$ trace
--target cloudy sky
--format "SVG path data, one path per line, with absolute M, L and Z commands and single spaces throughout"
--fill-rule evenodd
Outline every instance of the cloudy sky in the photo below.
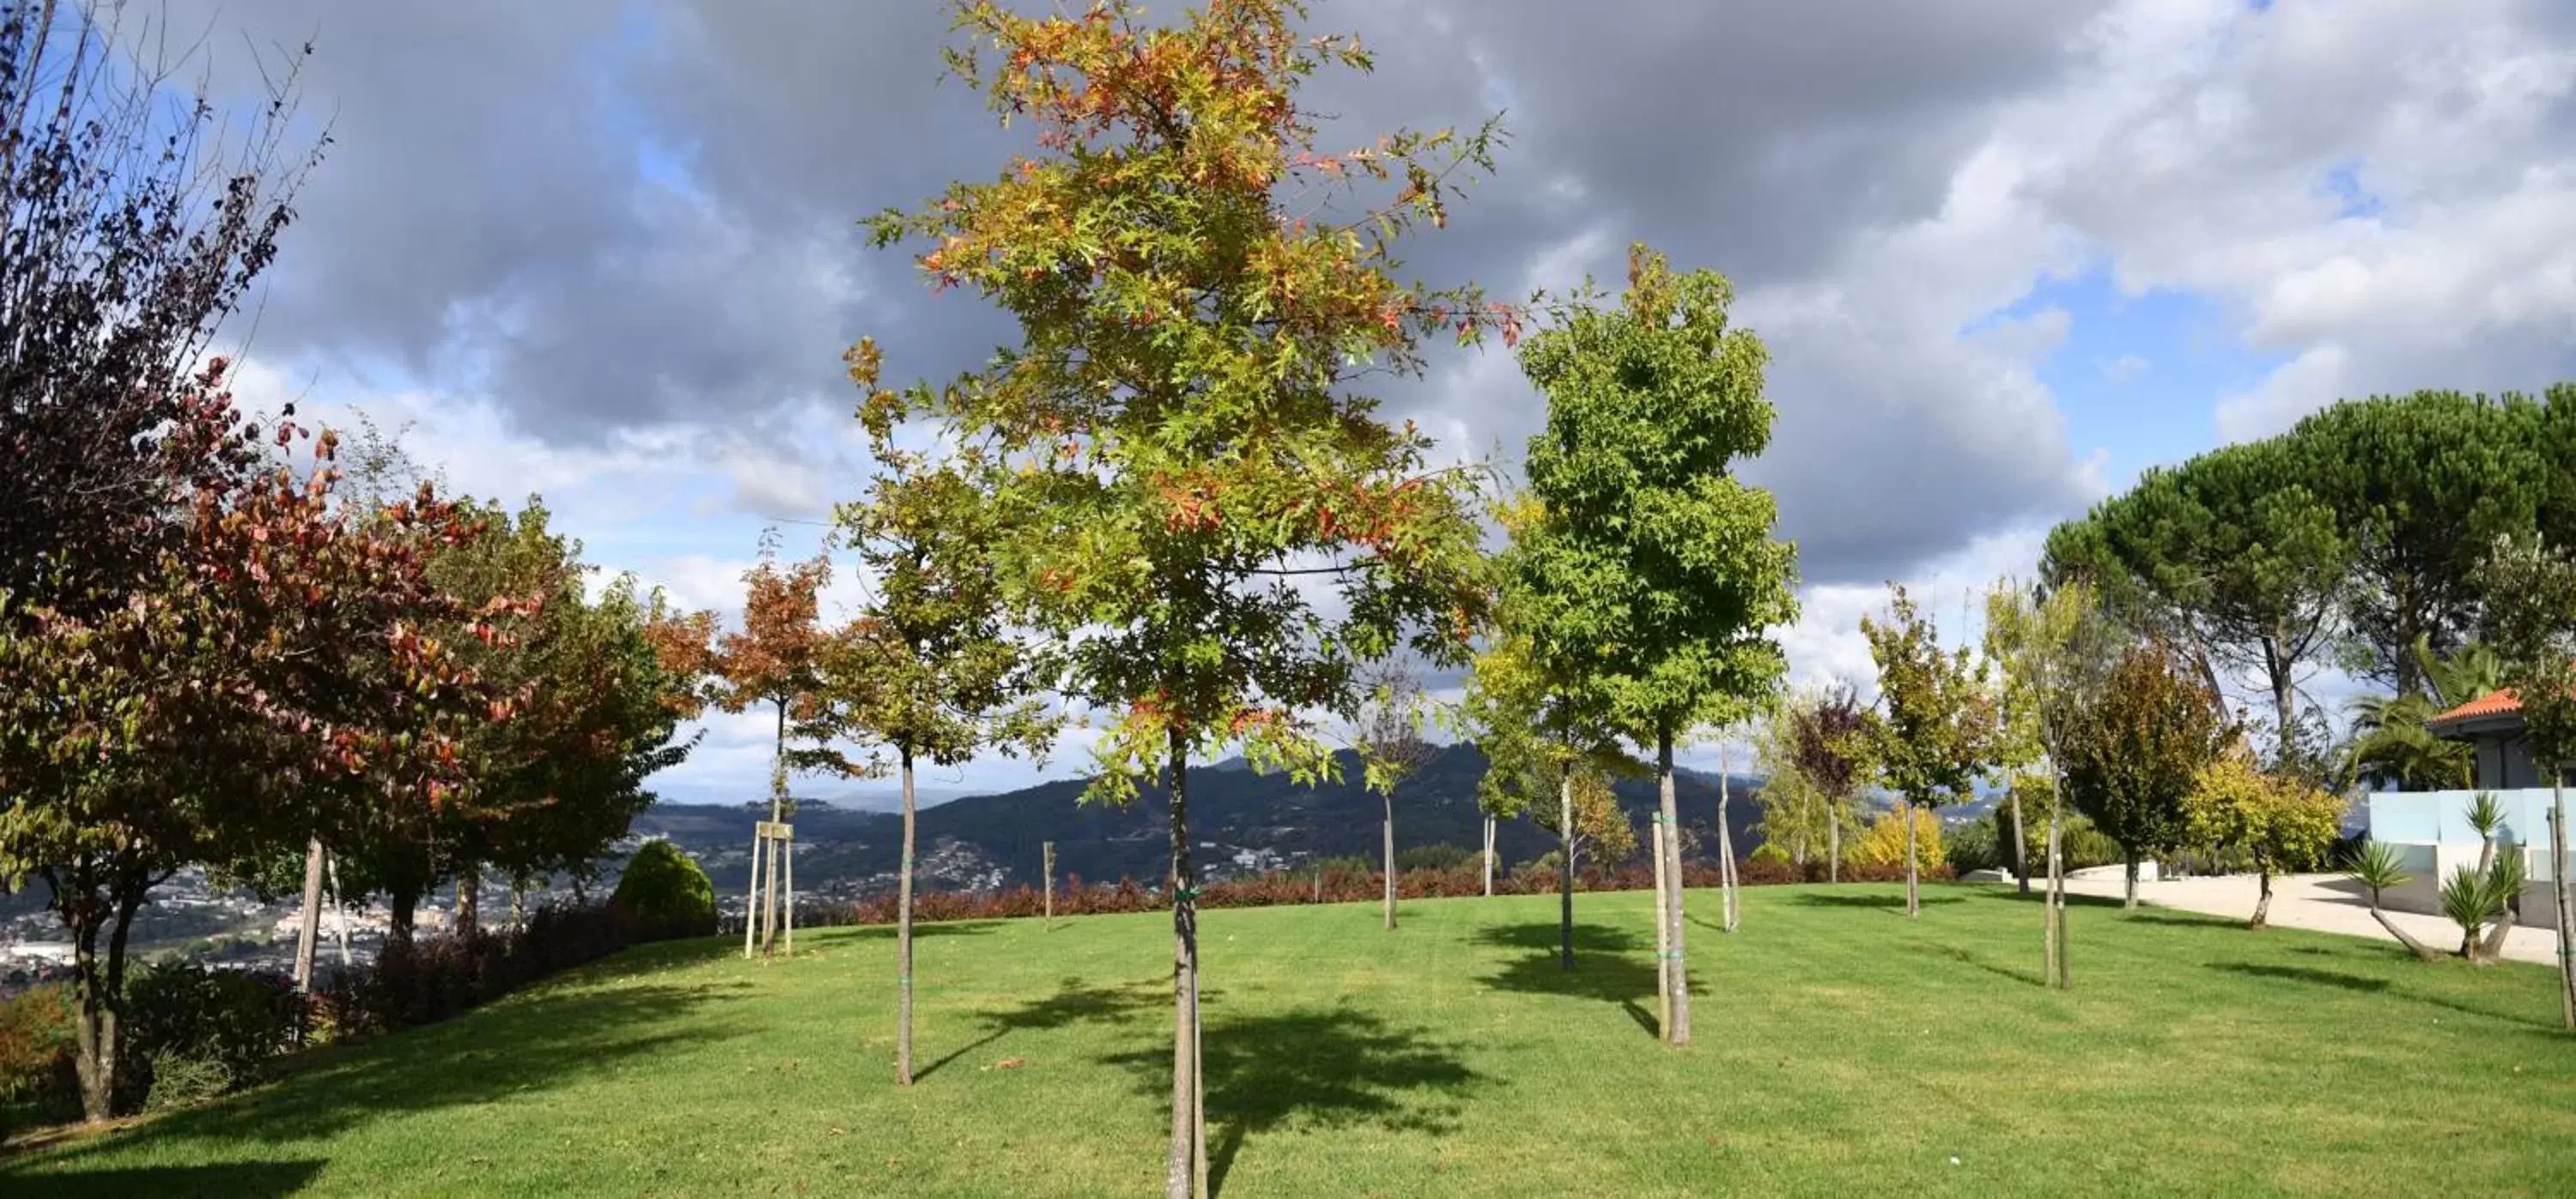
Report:
M 1512 139 L 1495 178 L 1409 251 L 1414 274 L 1510 294 L 1616 276 L 1632 238 L 1729 274 L 1773 357 L 1774 449 L 1747 471 L 1779 494 L 1783 534 L 1801 545 L 1805 618 L 1783 634 L 1800 681 L 1871 675 L 1855 626 L 1893 578 L 1927 589 L 1952 623 L 1970 586 L 2030 566 L 2044 530 L 2155 464 L 2276 430 L 2333 398 L 2427 387 L 2530 390 L 2576 369 L 2576 6 L 2552 0 L 1969 0 L 1570 4 L 1522 0 L 1319 3 L 1316 30 L 1357 30 L 1378 54 L 1377 73 L 1318 78 L 1310 106 L 1336 115 L 1323 140 L 1358 145 L 1393 125 L 1471 125 L 1501 110 Z M 891 375 L 941 375 L 975 363 L 1010 331 L 966 295 L 929 296 L 902 255 L 866 249 L 856 219 L 1001 168 L 1013 145 L 964 88 L 937 80 L 946 22 L 933 4 L 755 0 L 471 0 L 357 6 L 318 0 L 170 0 L 172 27 L 210 31 L 219 88 L 239 79 L 240 47 L 314 41 L 305 101 L 335 140 L 304 195 L 249 343 L 246 398 L 373 415 L 467 492 L 512 499 L 538 491 L 598 563 L 635 572 L 695 605 L 729 609 L 764 526 L 803 553 L 867 470 L 839 354 L 863 333 L 885 342 Z M 1450 352 L 1388 402 L 1467 453 L 1513 452 L 1538 422 L 1538 400 L 1501 352 Z M 674 799 L 755 793 L 765 779 L 765 730 L 719 721 L 693 762 L 661 780 Z M 975 789 L 1025 781 L 1027 768 L 996 763 L 941 781 Z

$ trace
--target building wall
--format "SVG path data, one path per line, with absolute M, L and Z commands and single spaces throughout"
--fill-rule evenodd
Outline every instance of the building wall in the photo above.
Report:
M 2549 787 L 2550 781 L 2534 762 L 2528 742 L 2518 733 L 2486 733 L 2475 736 L 2477 785 L 2482 789 L 2499 790 Z M 2571 776 L 2576 776 L 2576 769 L 2571 769 Z M 2571 778 L 2571 785 L 2576 785 L 2576 778 Z
M 2465 816 L 2477 791 L 2374 793 L 2366 799 L 2370 838 L 2397 850 L 2410 882 L 2383 895 L 2383 905 L 2392 910 L 2438 913 L 2438 886 L 2460 867 L 2474 868 L 2482 843 Z M 2547 928 L 2554 915 L 2547 884 L 2552 875 L 2547 853 L 2551 791 L 2542 786 L 2494 792 L 2504 808 L 2505 823 L 2498 833 L 2500 851 L 2525 853 L 2527 886 L 2517 911 L 2517 922 Z

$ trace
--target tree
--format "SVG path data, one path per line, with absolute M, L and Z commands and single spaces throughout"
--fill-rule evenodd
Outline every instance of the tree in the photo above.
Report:
M 1382 844 L 1383 930 L 1396 931 L 1397 871 L 1393 799 L 1396 787 L 1430 761 L 1439 751 L 1421 736 L 1422 708 L 1427 699 L 1413 671 L 1401 657 L 1391 657 L 1366 669 L 1361 680 L 1369 697 L 1360 726 L 1360 748 L 1367 784 L 1379 793 L 1383 802 Z
M 193 379 L 184 424 L 164 433 L 174 470 L 155 553 L 124 578 L 90 574 L 92 590 L 31 601 L 0 595 L 0 827 L 0 878 L 44 877 L 73 941 L 79 1071 L 85 1111 L 94 1121 L 112 1114 L 127 932 L 148 888 L 182 867 L 242 861 L 450 798 L 461 778 L 461 726 L 487 702 L 469 671 L 423 630 L 456 616 L 456 605 L 434 587 L 415 546 L 458 535 L 454 510 L 428 496 L 360 522 L 333 504 L 332 436 L 320 437 L 311 471 L 246 469 L 239 452 L 263 435 L 233 414 L 218 359 Z M 301 431 L 287 423 L 275 439 L 290 445 Z
M 1574 967 L 1574 883 L 1584 842 L 1614 835 L 1582 804 L 1590 802 L 1578 784 L 1586 777 L 1609 775 L 1629 761 L 1618 749 L 1606 713 L 1562 659 L 1549 658 L 1532 619 L 1540 609 L 1528 602 L 1520 573 L 1507 565 L 1495 613 L 1495 636 L 1476 658 L 1464 708 L 1489 764 L 1479 786 L 1479 808 L 1496 817 L 1528 816 L 1545 826 L 1544 805 L 1553 797 L 1559 845 L 1560 966 L 1568 971 Z M 1527 553 L 1542 536 L 1545 512 L 1526 496 L 1499 512 L 1512 541 L 1505 558 Z
M 1902 586 L 1891 586 L 1890 615 L 1885 622 L 1864 618 L 1861 626 L 1879 670 L 1883 718 L 1876 757 L 1881 781 L 1897 793 L 1900 811 L 1915 804 L 1928 807 L 1973 798 L 1975 781 L 1985 772 L 1996 738 L 1996 708 L 1987 686 L 1987 664 L 1973 659 L 1964 646 L 1951 653 L 1942 651 L 1933 619 L 1919 611 Z M 1907 860 L 1907 907 L 1909 916 L 1920 917 L 1916 856 L 1909 841 Z
M 673 741 L 689 681 L 666 672 L 648 625 L 656 616 L 630 575 L 611 581 L 594 601 L 579 543 L 552 530 L 543 503 L 533 497 L 518 513 L 466 502 L 457 509 L 468 532 L 424 550 L 430 578 L 465 615 L 423 630 L 452 649 L 492 696 L 494 719 L 478 722 L 463 734 L 457 794 L 435 811 L 400 811 L 328 843 L 343 871 L 343 895 L 386 894 L 390 906 L 389 939 L 408 946 L 420 900 L 449 879 L 456 883 L 456 930 L 468 936 L 479 930 L 479 897 L 487 867 L 518 885 L 559 872 L 587 879 L 600 856 L 653 800 L 644 779 L 683 760 L 695 741 Z
M 2046 765 L 2043 655 L 2046 651 L 2046 642 L 2037 636 L 2030 617 L 2037 611 L 2020 582 L 2007 578 L 1992 584 L 1986 597 L 1986 628 L 1983 643 L 1984 658 L 1998 671 L 1993 762 L 2006 786 L 2013 869 L 2020 894 L 2029 894 L 2029 872 L 2025 849 L 2022 776 Z
M 2189 658 L 2210 704 L 2220 704 L 2219 667 L 2253 670 L 2264 682 L 2276 743 L 2272 766 L 2316 773 L 2311 746 L 2303 745 L 2298 687 L 2337 643 L 2355 549 L 2330 500 L 2318 494 L 2303 447 L 2277 439 L 2223 447 L 2174 467 L 2149 470 L 2129 492 L 2104 502 L 2086 517 L 2051 531 L 2042 572 L 2051 584 L 2082 576 L 2140 634 L 2161 640 Z
M 1916 861 L 1935 867 L 1946 865 L 1948 860 L 1941 839 L 1941 822 L 1930 809 L 1901 804 L 1869 821 L 1861 836 L 1847 848 L 1848 860 L 1857 865 L 1882 866 L 1905 864 L 1911 869 Z
M 2250 854 L 2259 877 L 2258 901 L 2247 927 L 2265 928 L 2274 872 L 2324 861 L 2339 835 L 2343 805 L 2337 798 L 2296 777 L 2266 774 L 2242 754 L 2228 754 L 2203 767 L 2185 805 L 2189 839 L 2203 846 L 2236 848 Z
M 1864 781 L 1876 770 L 1876 755 L 1883 739 L 1875 716 L 1859 700 L 1849 684 L 1836 683 L 1813 700 L 1793 710 L 1790 751 L 1800 776 L 1815 788 L 1824 807 L 1823 820 L 1829 881 L 1838 883 L 1843 829 L 1858 827 L 1851 805 Z
M 1080 15 L 1022 16 L 987 0 L 958 5 L 955 23 L 974 43 L 949 53 L 952 70 L 1005 117 L 1035 124 L 1035 148 L 988 182 L 959 182 L 918 212 L 885 212 L 872 223 L 878 243 L 927 242 L 916 262 L 937 288 L 971 288 L 1018 319 L 1021 343 L 955 383 L 871 402 L 940 419 L 952 444 L 988 447 L 996 497 L 1016 530 L 999 568 L 1036 617 L 1069 636 L 1065 689 L 1107 715 L 1089 800 L 1127 803 L 1158 772 L 1170 805 L 1176 1030 L 1170 1193 L 1204 1191 L 1195 875 L 1187 829 L 1187 762 L 1226 745 L 1308 781 L 1337 768 L 1313 724 L 1318 711 L 1351 716 L 1354 666 L 1409 644 L 1431 661 L 1458 661 L 1480 611 L 1470 473 L 1429 467 L 1429 441 L 1411 427 L 1390 427 L 1354 386 L 1366 376 L 1418 373 L 1424 335 L 1516 330 L 1517 315 L 1468 290 L 1433 292 L 1392 278 L 1394 245 L 1419 222 L 1443 223 L 1457 172 L 1488 169 L 1493 133 L 1395 133 L 1352 153 L 1322 153 L 1298 87 L 1327 63 L 1366 70 L 1371 59 L 1347 38 L 1301 36 L 1295 6 L 1276 0 L 1232 0 L 1155 24 L 1125 2 L 1097 4 Z M 1299 581 L 1335 590 L 1340 618 L 1326 618 Z
M 781 569 L 777 562 L 774 532 L 763 536 L 760 561 L 743 575 L 745 598 L 741 630 L 719 634 L 714 647 L 711 700 L 729 714 L 764 706 L 773 710 L 775 732 L 768 821 L 775 823 L 792 819 L 788 727 L 791 714 L 810 702 L 820 685 L 816 660 L 824 635 L 820 625 L 819 594 L 831 575 L 829 560 L 821 556 Z M 780 852 L 768 856 L 764 878 L 754 878 L 753 887 L 765 895 L 777 894 Z M 767 938 L 760 948 L 765 954 L 773 949 L 775 927 L 761 920 Z
M 996 550 L 1005 532 L 999 514 L 978 482 L 973 454 L 944 467 L 895 444 L 892 425 L 879 422 L 869 428 L 878 473 L 865 500 L 842 506 L 836 520 L 874 585 L 866 611 L 820 643 L 814 656 L 815 686 L 794 730 L 798 741 L 815 744 L 799 761 L 852 777 L 874 773 L 874 759 L 852 759 L 836 745 L 853 739 L 891 748 L 900 777 L 903 832 L 897 915 L 898 1001 L 895 1072 L 900 1086 L 912 1083 L 913 929 L 917 762 L 959 766 L 986 748 L 1043 759 L 1059 727 L 1037 696 L 1046 674 L 1006 628 L 1005 591 L 996 569 Z M 876 390 L 874 347 L 863 342 L 853 356 L 853 377 L 864 389 Z
M 216 484 L 228 464 L 188 443 L 185 434 L 204 427 L 191 406 L 205 396 L 193 378 L 223 323 L 273 258 L 295 194 L 322 149 L 294 153 L 286 142 L 305 46 L 284 62 L 262 63 L 270 88 L 251 109 L 228 111 L 173 84 L 194 54 L 148 59 L 119 49 L 168 44 L 157 29 L 121 27 L 122 7 L 58 6 L 51 0 L 0 0 L 0 474 L 0 592 L 89 620 L 77 601 L 121 602 L 124 582 L 146 568 L 167 532 L 172 482 Z
M 2549 854 L 2560 963 L 2563 1019 L 2569 1031 L 2576 1031 L 2576 896 L 2570 892 L 2565 782 L 2576 764 L 2576 562 L 2561 546 L 2528 536 L 2499 538 L 2491 549 L 2482 584 L 2492 640 L 2504 664 L 2503 677 L 2516 696 L 2533 762 L 2550 774 L 2553 791 Z
M 2534 531 L 2550 485 L 2538 403 L 2517 394 L 2494 399 L 2442 390 L 2338 403 L 2309 416 L 2279 438 L 2314 494 L 2334 512 L 2351 550 L 2348 586 L 2341 589 L 2344 623 L 2368 651 L 2362 674 L 2391 684 L 2401 697 L 2426 690 L 2426 658 L 2458 647 L 2477 627 L 2481 559 L 2497 536 Z
M 1640 744 L 1654 746 L 1663 829 L 1658 869 L 1676 881 L 1662 896 L 1662 990 L 1671 1013 L 1665 1039 L 1677 1045 L 1690 1040 L 1672 747 L 1701 727 L 1741 720 L 1773 688 L 1786 663 L 1765 630 L 1795 619 L 1794 547 L 1770 539 L 1777 509 L 1768 493 L 1734 478 L 1733 464 L 1764 449 L 1774 412 L 1762 393 L 1764 349 L 1751 331 L 1729 327 L 1730 284 L 1715 271 L 1674 272 L 1641 242 L 1630 249 L 1628 290 L 1618 311 L 1604 311 L 1587 293 L 1553 311 L 1553 326 L 1524 342 L 1519 355 L 1526 376 L 1548 397 L 1546 427 L 1530 439 L 1526 465 L 1529 490 L 1549 515 L 1550 538 L 1515 560 L 1527 574 L 1527 594 L 1560 653 L 1585 662 L 1618 726 Z
M 2003 583 L 1988 593 L 1986 652 L 2002 673 L 2001 762 L 2007 771 L 2020 762 L 2025 772 L 2011 779 L 2017 860 L 2025 860 L 2024 836 L 2018 826 L 2023 789 L 2033 785 L 2046 786 L 2049 802 L 2045 850 L 2048 881 L 2043 905 L 2044 977 L 2057 988 L 2071 986 L 2064 888 L 2064 746 L 2069 725 L 2088 709 L 2119 643 L 2117 631 L 2097 607 L 2093 587 L 2078 577 L 2046 590 Z
M 2123 847 L 2126 870 L 2126 906 L 2135 908 L 2139 859 L 2179 848 L 2187 832 L 2187 801 L 2201 769 L 2215 759 L 2233 731 L 2221 725 L 2205 685 L 2183 673 L 2187 669 L 2170 648 L 2152 641 L 2130 646 L 2081 709 L 2069 715 L 2059 741 L 2065 789 L 2076 808 Z

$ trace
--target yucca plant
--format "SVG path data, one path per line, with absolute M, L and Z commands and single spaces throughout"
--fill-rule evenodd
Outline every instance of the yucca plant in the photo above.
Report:
M 2474 795 L 2465 815 L 2468 822 L 2481 839 L 2482 847 L 2477 871 L 2482 877 L 2492 868 L 2499 832 L 2504 825 L 2505 816 L 2502 804 L 2492 792 L 2480 791 Z
M 2461 927 L 2464 935 L 2458 955 L 2480 965 L 2491 964 L 2499 957 L 2506 936 L 2513 925 L 2513 904 L 2525 885 L 2525 871 L 2521 853 L 2487 858 L 2487 869 L 2480 871 L 2460 866 L 2441 890 L 2439 898 L 2443 914 Z
M 2393 847 L 2373 841 L 2365 841 L 2353 854 L 2347 868 L 2348 875 L 2363 885 L 2369 892 L 2369 912 L 2387 932 L 2422 960 L 2431 961 L 2442 955 L 2425 945 L 2388 918 L 2381 908 L 2382 892 L 2400 887 L 2412 880 L 2404 871 L 2399 854 Z

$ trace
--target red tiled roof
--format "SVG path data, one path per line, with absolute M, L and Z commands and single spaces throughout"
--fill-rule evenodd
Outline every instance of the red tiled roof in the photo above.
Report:
M 2514 690 L 2509 688 L 2499 690 L 2469 701 L 2431 717 L 2425 722 L 2429 725 L 2439 725 L 2518 712 L 2520 706 L 2518 697 Z

